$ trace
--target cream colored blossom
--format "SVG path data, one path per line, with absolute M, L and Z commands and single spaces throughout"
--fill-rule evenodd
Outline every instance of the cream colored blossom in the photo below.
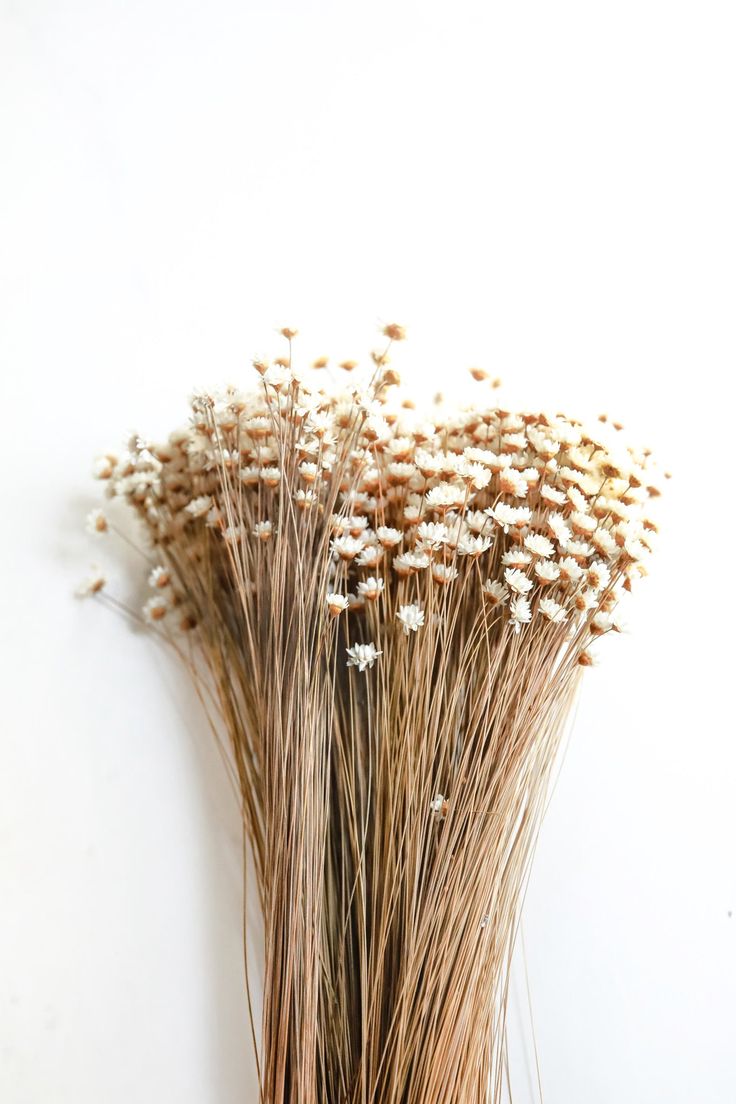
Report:
M 357 667 L 359 672 L 363 672 L 367 669 L 372 667 L 377 659 L 382 653 L 376 649 L 372 642 L 367 644 L 356 644 L 346 650 L 349 657 L 347 665 Z
M 402 626 L 403 632 L 407 635 L 411 632 L 417 632 L 424 624 L 425 617 L 424 612 L 417 604 L 401 605 L 396 615 Z

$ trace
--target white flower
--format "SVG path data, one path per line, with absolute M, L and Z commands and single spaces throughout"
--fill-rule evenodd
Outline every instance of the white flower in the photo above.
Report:
M 257 439 L 268 437 L 271 434 L 272 428 L 271 418 L 264 416 L 254 416 L 246 419 L 243 424 L 244 429 L 252 438 Z
M 560 577 L 560 567 L 555 563 L 549 560 L 542 560 L 536 562 L 534 569 L 536 575 L 542 585 L 546 585 L 554 582 Z
M 339 537 L 332 540 L 331 545 L 332 551 L 338 555 L 342 560 L 347 561 L 354 559 L 363 548 L 363 540 L 348 535 Z
M 95 460 L 92 470 L 93 479 L 106 480 L 112 477 L 114 467 L 114 459 L 110 456 L 102 456 Z
M 417 449 L 414 456 L 415 464 L 426 478 L 430 478 L 436 476 L 442 470 L 443 464 L 442 458 L 435 455 L 424 449 Z
M 543 485 L 540 489 L 540 496 L 547 502 L 556 505 L 561 505 L 565 503 L 566 499 L 565 493 L 547 485 Z
M 490 537 L 486 536 L 473 536 L 463 535 L 458 543 L 458 553 L 462 555 L 467 555 L 473 557 L 478 556 L 485 552 L 491 547 L 492 541 Z
M 150 587 L 163 589 L 169 585 L 171 581 L 171 576 L 169 570 L 163 566 L 157 566 L 152 569 L 148 581 Z
M 600 554 L 610 557 L 616 551 L 617 547 L 615 540 L 607 529 L 600 527 L 590 537 L 591 542 Z
M 377 600 L 379 596 L 384 590 L 384 580 L 370 577 L 365 580 L 358 583 L 357 589 L 358 595 L 368 600 L 373 601 Z
M 546 619 L 554 623 L 561 623 L 567 621 L 567 615 L 563 607 L 551 598 L 545 598 L 540 600 L 539 605 L 539 610 Z
M 521 570 L 510 568 L 506 568 L 504 574 L 505 581 L 508 587 L 517 594 L 526 594 L 532 589 L 533 583 Z
M 335 617 L 346 610 L 350 604 L 347 596 L 337 593 L 331 592 L 326 595 L 326 604 L 331 615 Z
M 531 533 L 524 538 L 524 545 L 526 549 L 534 555 L 539 557 L 546 558 L 550 557 L 554 551 L 554 547 L 548 538 L 540 534 L 535 533 Z
M 458 473 L 468 485 L 468 486 L 475 490 L 482 490 L 490 484 L 491 476 L 491 472 L 481 464 L 471 461 L 465 461 L 458 466 Z
M 239 472 L 240 481 L 245 485 L 253 486 L 257 484 L 260 478 L 260 467 L 254 465 L 250 465 L 241 468 Z
M 638 561 L 645 559 L 648 554 L 648 550 L 641 540 L 629 539 L 625 541 L 624 548 L 626 554 L 631 560 Z
M 414 448 L 414 441 L 411 437 L 399 436 L 390 441 L 387 447 L 390 454 L 398 459 L 403 459 L 410 455 Z
M 449 809 L 449 803 L 443 794 L 437 793 L 430 803 L 430 810 L 437 819 L 442 819 L 446 816 Z
M 417 544 L 420 548 L 430 550 L 437 550 L 448 541 L 449 531 L 446 525 L 441 523 L 423 522 L 417 527 Z
M 565 582 L 576 584 L 583 576 L 583 570 L 575 559 L 569 555 L 561 559 L 559 563 L 560 573 L 561 579 Z
M 573 512 L 570 518 L 570 521 L 573 531 L 580 536 L 588 537 L 594 532 L 597 527 L 597 520 L 584 512 Z
M 346 518 L 346 525 L 349 533 L 352 537 L 357 538 L 363 536 L 366 532 L 368 528 L 368 518 L 362 515 L 353 515 Z
M 531 620 L 532 614 L 530 603 L 524 596 L 516 596 L 511 600 L 510 607 L 510 623 L 516 632 L 518 632 L 522 624 L 526 624 Z
M 499 488 L 502 493 L 511 495 L 515 497 L 521 498 L 526 496 L 528 491 L 528 483 L 521 473 L 515 469 L 509 468 L 505 468 L 498 474 Z
M 367 644 L 356 644 L 346 650 L 349 657 L 347 666 L 356 666 L 359 672 L 363 672 L 368 668 L 372 667 L 376 660 L 382 653 L 376 650 L 375 646 L 372 642 Z
M 458 570 L 453 566 L 440 563 L 433 563 L 431 570 L 432 576 L 435 581 L 441 585 L 445 585 L 455 580 L 458 576 Z
M 567 525 L 562 514 L 558 512 L 551 512 L 547 519 L 547 525 L 554 538 L 560 543 L 563 544 L 571 539 L 571 531 Z
M 299 464 L 298 470 L 303 480 L 308 483 L 314 483 L 319 473 L 319 470 L 316 463 L 305 461 Z
M 594 615 L 591 622 L 590 627 L 591 632 L 595 635 L 602 635 L 607 632 L 617 628 L 616 622 L 612 616 L 604 612 L 599 612 Z
M 289 370 L 280 365 L 273 365 L 268 367 L 263 375 L 264 382 L 278 391 L 285 387 L 291 380 Z
M 468 511 L 465 515 L 464 520 L 468 530 L 476 534 L 482 533 L 488 524 L 488 519 L 484 511 L 478 510 Z
M 596 561 L 588 567 L 587 578 L 587 584 L 593 591 L 604 590 L 609 586 L 611 576 L 610 570 L 606 564 L 601 561 Z
M 167 600 L 161 596 L 150 598 L 143 607 L 143 616 L 147 622 L 152 623 L 162 620 L 166 615 L 169 608 Z
M 82 582 L 75 592 L 77 596 L 81 598 L 94 596 L 103 590 L 107 583 L 107 579 L 103 572 L 93 566 L 87 579 Z
M 490 450 L 482 448 L 467 446 L 464 451 L 464 455 L 467 460 L 490 467 L 497 458 L 496 454 Z
M 359 566 L 366 567 L 375 568 L 383 557 L 384 551 L 379 545 L 369 544 L 363 547 L 357 557 L 356 562 Z
M 244 534 L 243 525 L 237 524 L 223 528 L 222 535 L 226 543 L 235 543 L 241 540 Z
M 205 515 L 209 512 L 213 505 L 211 496 L 207 495 L 203 495 L 192 499 L 184 509 L 193 517 L 197 518 Z
M 109 525 L 106 517 L 104 513 L 101 509 L 94 509 L 88 516 L 86 520 L 86 528 L 88 532 L 94 535 L 99 536 L 108 531 Z
M 526 507 L 513 507 L 503 503 L 499 503 L 494 509 L 488 508 L 485 512 L 492 517 L 507 533 L 510 527 L 520 528 L 530 522 L 532 514 L 530 508 Z
M 523 568 L 532 562 L 532 557 L 530 553 L 518 548 L 513 548 L 503 554 L 501 561 L 503 567 Z
M 417 470 L 414 464 L 395 461 L 388 465 L 387 471 L 390 484 L 401 485 L 406 484 L 410 480 Z
M 427 568 L 430 563 L 430 558 L 424 551 L 409 551 L 399 554 L 394 557 L 393 564 L 394 570 L 400 575 L 405 576 Z
M 483 584 L 482 591 L 483 598 L 493 606 L 503 604 L 508 600 L 509 593 L 506 587 L 499 581 L 492 581 L 489 579 Z
M 584 559 L 589 557 L 593 553 L 590 545 L 584 542 L 575 540 L 571 540 L 564 543 L 564 549 L 567 554 L 577 559 Z
M 313 489 L 298 489 L 294 496 L 297 507 L 303 510 L 309 509 L 320 500 L 318 496 Z
M 597 593 L 589 589 L 579 589 L 574 596 L 573 603 L 576 610 L 585 613 L 592 609 L 598 608 L 599 600 Z
M 256 523 L 252 531 L 252 535 L 258 539 L 265 542 L 271 538 L 273 533 L 273 526 L 271 521 L 261 521 Z
M 269 465 L 261 468 L 260 475 L 261 480 L 269 487 L 274 488 L 280 485 L 281 477 L 281 471 L 279 467 L 275 465 Z
M 455 507 L 462 506 L 465 500 L 466 492 L 464 488 L 448 482 L 440 482 L 437 486 L 431 489 L 426 496 L 426 501 L 429 508 L 440 512 Z
M 567 488 L 567 496 L 577 512 L 584 517 L 589 506 L 589 502 L 585 496 L 577 487 L 571 486 Z M 579 473 L 575 473 L 575 481 L 579 482 L 581 477 Z M 563 469 L 566 473 L 571 469 Z
M 383 526 L 376 529 L 376 536 L 381 544 L 385 548 L 389 548 L 394 546 L 401 542 L 402 538 L 401 532 L 394 528 Z
M 401 605 L 396 615 L 401 624 L 404 632 L 407 636 L 411 631 L 415 632 L 424 625 L 424 611 L 415 604 Z

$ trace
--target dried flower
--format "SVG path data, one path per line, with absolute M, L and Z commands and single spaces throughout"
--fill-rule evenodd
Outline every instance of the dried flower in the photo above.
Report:
M 401 605 L 396 615 L 402 626 L 404 632 L 407 636 L 411 632 L 417 632 L 424 624 L 425 617 L 424 612 L 417 604 Z
M 346 650 L 349 657 L 347 666 L 356 666 L 361 673 L 373 666 L 376 660 L 383 652 L 376 650 L 374 643 L 356 644 Z

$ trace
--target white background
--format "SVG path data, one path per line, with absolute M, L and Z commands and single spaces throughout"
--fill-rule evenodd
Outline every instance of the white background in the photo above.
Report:
M 136 428 L 155 437 L 181 421 L 191 386 L 245 379 L 250 354 L 280 350 L 273 328 L 283 321 L 301 327 L 304 355 L 362 356 L 380 323 L 397 318 L 411 330 L 397 360 L 417 387 L 453 389 L 473 362 L 504 377 L 509 404 L 554 405 L 575 414 L 607 410 L 672 468 L 655 571 L 638 593 L 629 635 L 614 640 L 587 679 L 572 740 L 542 837 L 526 910 L 526 954 L 545 1104 L 732 1104 L 736 1099 L 736 838 L 733 700 L 733 388 L 736 273 L 736 39 L 732 4 L 711 2 L 347 2 L 132 0 L 0 0 L 0 360 L 3 382 L 2 745 L 0 753 L 0 1098 L 10 1104 L 228 1104 L 256 1100 L 243 995 L 240 856 L 236 804 L 205 727 L 176 670 L 111 612 L 70 598 L 91 559 L 116 564 L 124 594 L 135 557 L 91 545 L 81 525 L 98 492 L 88 479 L 91 458 Z M 512 1002 L 515 1102 L 532 1101 L 530 1024 L 521 970 Z

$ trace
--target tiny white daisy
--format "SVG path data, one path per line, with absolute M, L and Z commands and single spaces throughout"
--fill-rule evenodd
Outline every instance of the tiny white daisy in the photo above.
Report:
M 376 536 L 381 544 L 385 548 L 390 548 L 400 543 L 402 539 L 402 535 L 400 531 L 390 527 L 382 526 L 376 529 Z
M 567 621 L 567 615 L 563 607 L 551 598 L 545 598 L 540 600 L 539 605 L 539 610 L 546 619 L 554 623 L 561 623 Z
M 415 632 L 424 625 L 425 616 L 423 610 L 415 604 L 401 605 L 396 615 L 402 626 L 404 634 L 408 635 L 411 631 Z
M 197 518 L 206 515 L 211 509 L 213 504 L 211 496 L 204 495 L 193 498 L 187 505 L 185 509 L 191 516 Z
M 256 523 L 252 531 L 252 535 L 258 539 L 264 542 L 268 541 L 272 537 L 273 531 L 273 526 L 271 521 L 261 521 Z
M 530 533 L 524 538 L 524 547 L 535 556 L 546 558 L 550 557 L 554 551 L 554 547 L 551 541 L 546 537 L 540 534 L 534 533 Z
M 171 576 L 169 570 L 163 566 L 157 566 L 152 569 L 148 581 L 150 587 L 163 589 L 168 586 L 171 581 Z
M 438 819 L 443 819 L 449 810 L 449 803 L 446 797 L 442 793 L 437 793 L 430 803 L 430 812 Z
M 532 562 L 532 557 L 530 553 L 518 548 L 513 548 L 503 554 L 501 561 L 503 567 L 523 568 Z
M 346 650 L 349 657 L 347 665 L 357 667 L 359 672 L 364 672 L 367 668 L 371 668 L 382 652 L 376 650 L 375 646 L 372 642 L 367 644 L 356 644 Z
M 383 549 L 377 545 L 367 545 L 362 549 L 357 558 L 356 562 L 359 566 L 366 567 L 375 567 L 379 562 L 383 556 Z
M 548 585 L 558 580 L 560 576 L 560 569 L 557 563 L 550 560 L 543 560 L 535 562 L 534 571 L 536 576 L 541 585 Z
M 556 505 L 562 505 L 566 500 L 566 495 L 561 491 L 549 486 L 545 485 L 540 488 L 540 496 L 547 502 Z
M 499 581 L 492 581 L 489 579 L 483 584 L 482 591 L 483 598 L 492 605 L 500 605 L 507 601 L 509 594 L 508 589 Z
M 319 501 L 319 496 L 311 489 L 298 489 L 294 496 L 297 507 L 303 510 L 308 510 Z
M 515 497 L 521 498 L 526 496 L 528 491 L 528 483 L 517 469 L 505 468 L 498 474 L 499 488 L 502 493 L 511 495 Z
M 521 570 L 510 568 L 505 569 L 504 576 L 507 586 L 515 593 L 521 595 L 527 594 L 533 588 L 533 583 Z
M 244 534 L 243 526 L 237 523 L 236 525 L 228 526 L 223 529 L 222 534 L 223 537 L 226 542 L 232 544 L 241 540 Z
M 94 535 L 99 536 L 107 532 L 110 526 L 104 513 L 101 509 L 93 509 L 87 517 L 86 522 L 86 531 Z
M 431 562 L 429 557 L 424 551 L 409 551 L 400 554 L 394 557 L 393 564 L 394 569 L 399 575 L 406 576 L 427 568 Z
M 152 623 L 162 620 L 166 615 L 169 608 L 167 600 L 163 597 L 156 596 L 147 601 L 143 608 L 143 614 L 146 621 Z
M 331 615 L 335 617 L 346 610 L 350 604 L 347 596 L 337 593 L 331 592 L 326 595 L 326 604 Z
M 102 456 L 95 460 L 92 470 L 93 479 L 106 480 L 111 478 L 113 473 L 115 464 L 114 459 L 110 456 Z
M 373 601 L 377 600 L 384 589 L 385 584 L 383 578 L 368 577 L 367 579 L 358 583 L 357 591 L 360 596 L 368 600 Z
M 360 553 L 363 548 L 363 540 L 348 535 L 335 538 L 331 543 L 331 548 L 342 560 L 347 561 L 354 559 Z
M 76 595 L 81 598 L 94 596 L 102 591 L 107 583 L 107 579 L 103 572 L 98 569 L 93 567 L 87 579 L 83 581 L 75 591 Z
M 431 489 L 426 496 L 427 505 L 430 509 L 442 512 L 454 507 L 462 506 L 465 500 L 466 494 L 465 488 L 448 482 L 440 482 L 437 486 Z
M 431 570 L 434 581 L 442 585 L 446 585 L 458 578 L 458 570 L 453 566 L 440 563 L 433 563 Z
M 611 575 L 610 570 L 606 564 L 601 561 L 596 561 L 588 568 L 586 580 L 589 587 L 593 590 L 597 591 L 606 589 L 610 583 Z
M 531 621 L 532 613 L 529 601 L 521 595 L 518 595 L 511 600 L 510 607 L 510 623 L 515 631 L 519 632 L 521 625 Z
M 475 536 L 463 535 L 458 543 L 458 554 L 476 557 L 487 551 L 492 546 L 492 539 L 488 536 Z
M 441 523 L 423 522 L 417 527 L 417 544 L 419 548 L 430 550 L 437 550 L 448 541 L 449 531 L 446 525 Z

